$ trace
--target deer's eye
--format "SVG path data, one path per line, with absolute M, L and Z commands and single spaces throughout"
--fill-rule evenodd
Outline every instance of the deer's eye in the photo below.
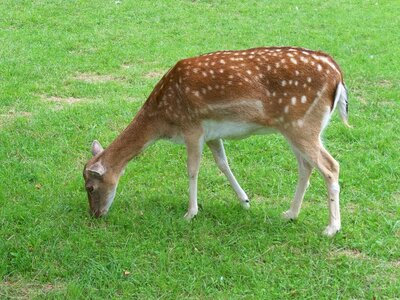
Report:
M 92 186 L 86 186 L 86 188 L 87 192 L 92 193 L 94 191 L 94 187 Z

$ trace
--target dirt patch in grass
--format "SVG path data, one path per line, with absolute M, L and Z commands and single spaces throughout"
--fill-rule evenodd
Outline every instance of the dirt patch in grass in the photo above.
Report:
M 144 99 L 133 97 L 128 97 L 127 99 L 126 97 L 126 102 L 133 103 L 140 103 L 144 101 Z
M 44 296 L 52 292 L 58 292 L 62 291 L 66 288 L 60 284 L 56 284 L 46 283 L 45 284 L 39 283 L 33 283 L 21 281 L 4 281 L 0 283 L 0 298 L 11 299 L 31 299 L 35 297 Z
M 58 103 L 73 104 L 81 102 L 83 99 L 72 97 L 66 97 L 53 96 L 49 97 L 42 97 L 42 99 L 46 101 Z
M 51 96 L 47 96 L 43 95 L 39 97 L 43 100 L 43 101 L 58 104 L 53 107 L 54 110 L 58 111 L 63 109 L 65 105 L 73 105 L 81 102 L 87 99 L 85 99 L 73 97 L 69 97 Z
M 32 114 L 31 112 L 20 111 L 16 111 L 13 109 L 11 110 L 10 110 L 6 113 L 4 113 L 0 114 L 0 128 L 10 123 L 16 119 L 17 118 L 22 117 L 29 118 L 33 115 Z
M 361 104 L 366 105 L 368 104 L 367 100 L 365 98 L 361 96 L 357 96 L 357 98 Z
M 377 82 L 377 85 L 380 87 L 389 88 L 393 86 L 393 82 L 389 80 L 381 80 Z
M 162 71 L 151 71 L 149 72 L 144 74 L 144 77 L 148 79 L 150 79 L 161 78 L 164 74 L 164 72 Z
M 380 106 L 389 107 L 395 107 L 400 105 L 394 100 L 389 100 L 385 99 L 383 100 L 378 102 L 379 107 Z
M 32 113 L 30 112 L 20 111 L 16 111 L 12 110 L 7 113 L 3 114 L 0 115 L 2 117 L 28 117 L 32 116 Z
M 343 256 L 359 260 L 363 260 L 372 262 L 378 264 L 382 264 L 390 268 L 400 268 L 400 260 L 390 260 L 386 261 L 375 257 L 372 257 L 364 253 L 357 249 L 338 249 L 332 253 L 333 258 L 334 257 Z
M 121 66 L 122 69 L 129 69 L 133 67 L 133 65 L 128 63 L 123 63 Z
M 368 256 L 362 253 L 360 250 L 356 249 L 341 249 L 335 252 L 334 253 L 335 256 L 344 256 L 353 258 L 358 259 L 368 259 Z
M 79 73 L 81 74 L 77 74 L 74 78 L 76 80 L 82 81 L 88 83 L 99 83 L 114 82 L 118 82 L 123 81 L 123 78 L 118 77 L 111 75 L 102 75 L 90 73 Z

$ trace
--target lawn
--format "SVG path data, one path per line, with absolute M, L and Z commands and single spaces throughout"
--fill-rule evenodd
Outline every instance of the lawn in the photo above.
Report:
M 22 299 L 41 298 L 98 299 L 116 298 L 135 299 L 400 299 L 400 35 L 399 1 L 144 1 L 65 1 L 57 0 L 41 1 L 5 0 L 0 6 L 0 299 Z M 118 188 L 117 196 L 108 216 L 97 220 L 90 217 L 82 175 L 83 165 L 90 157 L 90 144 L 95 138 L 107 146 L 131 120 L 163 74 L 179 59 L 217 50 L 246 48 L 270 45 L 290 45 L 322 50 L 331 54 L 342 67 L 350 94 L 349 107 L 351 129 L 346 129 L 336 113 L 324 134 L 325 145 L 341 165 L 341 195 L 342 231 L 331 239 L 321 233 L 328 220 L 325 185 L 319 174 L 314 171 L 299 220 L 292 222 L 283 221 L 280 214 L 290 206 L 297 178 L 296 161 L 284 139 L 278 135 L 258 136 L 239 141 L 226 141 L 225 146 L 233 172 L 250 197 L 253 206 L 248 212 L 241 209 L 234 193 L 215 165 L 209 150 L 204 152 L 199 179 L 199 201 L 203 208 L 191 223 L 183 219 L 189 197 L 184 147 L 163 141 L 157 143 L 129 164 Z

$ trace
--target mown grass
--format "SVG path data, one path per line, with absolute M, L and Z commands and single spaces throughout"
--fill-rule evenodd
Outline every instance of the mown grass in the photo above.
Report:
M 1 1 L 0 7 L 0 298 L 109 298 L 274 299 L 278 298 L 345 299 L 400 298 L 400 227 L 399 152 L 400 120 L 399 3 L 395 1 L 311 1 L 304 3 L 289 1 L 97 1 Z M 219 174 L 207 149 L 204 154 L 199 183 L 199 198 L 203 208 L 194 221 L 188 224 L 182 218 L 187 206 L 187 185 L 184 147 L 160 141 L 130 164 L 120 183 L 117 197 L 108 217 L 97 220 L 90 218 L 81 174 L 84 162 L 90 157 L 89 148 L 91 141 L 96 138 L 106 145 L 129 123 L 163 73 L 179 59 L 215 50 L 248 48 L 262 45 L 294 45 L 323 50 L 333 55 L 343 68 L 350 93 L 350 121 L 355 128 L 347 130 L 335 115 L 325 134 L 326 146 L 341 163 L 341 196 L 343 231 L 330 240 L 320 234 L 327 222 L 326 191 L 320 176 L 314 172 L 299 221 L 286 223 L 279 215 L 289 207 L 296 183 L 296 162 L 284 140 L 278 136 L 253 137 L 242 141 L 226 141 L 226 148 L 233 171 L 253 201 L 251 211 L 241 210 L 225 178 Z

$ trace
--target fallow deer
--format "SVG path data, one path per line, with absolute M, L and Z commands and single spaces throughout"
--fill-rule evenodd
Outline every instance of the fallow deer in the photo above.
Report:
M 321 141 L 321 135 L 336 107 L 343 122 L 347 125 L 347 95 L 342 73 L 337 63 L 328 55 L 322 52 L 293 47 L 264 47 L 238 51 L 220 51 L 181 60 L 162 77 L 140 110 L 125 130 L 105 149 L 95 140 L 92 145 L 92 157 L 85 166 L 83 174 L 91 212 L 96 218 L 107 213 L 113 201 L 119 179 L 129 161 L 135 157 L 156 140 L 166 139 L 187 145 L 187 167 L 189 179 L 189 206 L 184 218 L 191 219 L 198 213 L 197 194 L 197 181 L 203 145 L 207 143 L 219 168 L 226 176 L 244 208 L 249 208 L 249 200 L 247 195 L 238 183 L 230 169 L 224 150 L 222 139 L 243 138 L 251 135 L 278 132 L 284 136 L 292 148 L 298 163 L 298 182 L 291 208 L 282 214 L 284 218 L 294 219 L 298 216 L 312 169 L 316 167 L 326 181 L 328 192 L 329 223 L 324 232 L 328 236 L 333 236 L 341 227 L 339 204 L 339 164 L 327 151 Z

